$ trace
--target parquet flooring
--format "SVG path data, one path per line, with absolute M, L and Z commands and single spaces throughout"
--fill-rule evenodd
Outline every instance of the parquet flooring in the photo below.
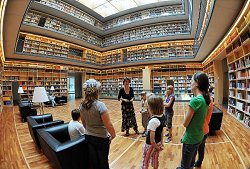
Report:
M 14 107 L 12 112 L 12 108 L 5 109 L 1 116 L 0 144 L 1 148 L 0 157 L 1 162 L 0 167 L 2 169 L 16 168 L 47 169 L 53 168 L 47 158 L 36 148 L 28 130 L 27 123 L 21 122 L 20 115 L 17 107 Z M 205 169 L 248 169 L 250 166 L 250 144 L 249 140 L 250 136 L 250 130 L 244 127 L 228 114 L 224 112 L 223 123 L 220 131 L 217 131 L 215 136 L 209 136 L 207 140 L 205 157 L 202 168 Z M 140 135 L 136 135 L 131 129 L 129 137 L 126 137 L 124 133 L 120 131 L 121 123 L 121 118 L 120 103 L 115 100 L 110 100 L 104 99 L 103 102 L 107 105 L 111 119 L 117 133 L 117 137 L 112 142 L 110 150 L 109 161 L 111 169 L 137 169 L 140 167 L 142 152 L 142 146 L 146 140 Z M 181 102 L 176 102 L 174 107 L 175 113 L 173 121 L 173 141 L 165 144 L 164 150 L 160 154 L 159 162 L 160 162 L 159 169 L 175 169 L 180 163 L 182 146 L 180 140 L 184 132 L 184 128 L 182 124 L 184 117 L 184 113 L 187 109 L 187 103 Z M 69 101 L 67 105 L 57 106 L 56 108 L 50 107 L 45 108 L 45 113 L 53 113 L 54 120 L 61 119 L 67 122 L 71 120 L 70 110 L 79 107 L 80 100 Z M 141 123 L 141 115 L 139 111 L 140 102 L 135 102 L 134 104 L 136 112 L 136 117 L 140 132 L 143 130 Z M 26 159 L 27 164 L 24 163 Z

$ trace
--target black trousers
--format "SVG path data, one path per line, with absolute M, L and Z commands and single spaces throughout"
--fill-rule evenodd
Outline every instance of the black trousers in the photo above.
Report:
M 109 138 L 105 138 L 97 137 L 89 135 L 85 135 L 85 138 L 88 145 L 89 153 L 90 164 L 93 169 L 109 169 L 109 164 L 108 159 L 110 144 Z

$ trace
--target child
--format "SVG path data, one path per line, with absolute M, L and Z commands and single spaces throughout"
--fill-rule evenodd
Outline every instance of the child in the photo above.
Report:
M 68 126 L 68 130 L 70 137 L 71 140 L 77 139 L 79 137 L 83 135 L 84 135 L 85 130 L 82 124 L 79 122 L 80 118 L 80 111 L 79 109 L 75 109 L 71 111 L 72 119 L 74 119 L 70 121 Z
M 208 110 L 208 106 L 211 102 L 209 92 L 208 93 L 209 83 L 208 76 L 203 72 L 198 72 L 193 75 L 191 82 L 191 90 L 193 94 L 194 92 L 194 97 L 192 98 L 191 99 L 189 103 L 189 107 L 184 119 L 184 123 L 183 124 L 186 129 L 183 137 L 182 140 L 183 145 L 182 150 L 182 155 L 181 166 L 176 168 L 177 169 L 181 169 L 192 168 L 195 163 L 195 155 L 203 139 L 204 135 L 203 128 L 204 130 L 204 123 Z
M 174 86 L 170 85 L 168 87 L 167 85 L 166 99 L 164 103 L 165 111 L 166 122 L 167 124 L 167 129 L 169 133 L 165 135 L 167 136 L 167 138 L 165 142 L 167 143 L 171 141 L 172 139 L 172 121 L 174 113 L 173 108 L 174 103 L 175 101 L 175 97 L 173 93 L 174 91 L 173 92 L 173 87 Z
M 205 118 L 204 125 L 204 136 L 202 141 L 198 148 L 198 158 L 196 162 L 194 163 L 196 164 L 191 164 L 191 166 L 197 167 L 201 167 L 204 157 L 205 150 L 205 146 L 206 140 L 208 136 L 209 130 L 209 125 L 213 110 L 213 99 L 212 95 L 213 87 L 211 86 L 209 86 L 210 100 L 211 100 L 209 105 L 207 114 Z
M 157 169 L 159 165 L 158 159 L 160 150 L 163 150 L 163 128 L 165 124 L 165 117 L 163 114 L 163 107 L 164 109 L 162 97 L 153 95 L 148 98 L 147 102 L 149 107 L 149 111 L 152 115 L 147 127 L 147 132 L 146 142 L 143 147 L 142 162 L 141 169 L 147 169 L 149 166 L 149 161 L 151 161 L 151 164 L 154 169 Z
M 142 137 L 146 137 L 146 131 L 148 123 L 149 118 L 148 109 L 147 111 L 147 106 L 145 106 L 146 100 L 146 92 L 142 92 L 141 95 L 141 108 L 140 112 L 142 116 L 142 125 L 144 128 L 144 130 L 142 134 Z

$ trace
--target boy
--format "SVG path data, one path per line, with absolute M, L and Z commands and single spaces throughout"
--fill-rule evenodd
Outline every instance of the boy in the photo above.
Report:
M 146 101 L 146 92 L 142 92 L 141 95 L 141 108 L 140 112 L 142 116 L 142 125 L 144 129 L 144 132 L 142 133 L 142 137 L 146 137 L 146 131 L 149 119 L 149 115 L 146 104 L 147 104 Z
M 71 111 L 72 119 L 74 119 L 70 121 L 68 126 L 68 130 L 70 137 L 71 140 L 77 139 L 79 137 L 83 135 L 84 135 L 85 130 L 82 124 L 79 122 L 80 118 L 80 111 L 79 109 L 75 109 Z

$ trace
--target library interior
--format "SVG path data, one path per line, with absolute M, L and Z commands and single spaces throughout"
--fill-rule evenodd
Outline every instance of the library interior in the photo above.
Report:
M 201 168 L 206 169 L 250 169 L 250 4 L 250 0 L 98 0 L 0 0 L 0 165 L 0 169 L 77 169 L 83 168 L 102 169 L 106 168 L 117 169 L 148 168 L 171 169 Z M 78 130 L 79 137 L 72 139 L 70 127 L 74 123 L 84 128 L 84 134 Z M 189 146 L 196 146 L 189 155 L 185 154 Z M 205 134 L 206 122 L 210 110 L 211 112 L 207 126 L 209 131 Z M 204 159 L 200 160 L 200 149 L 203 145 Z M 203 134 L 200 141 L 195 133 Z M 157 99 L 162 100 L 163 105 L 156 103 Z M 209 94 L 209 105 L 206 99 L 205 94 Z M 157 112 L 161 107 L 163 111 L 160 116 Z M 76 121 L 74 114 L 80 115 Z M 204 108 L 199 107 L 202 101 Z

